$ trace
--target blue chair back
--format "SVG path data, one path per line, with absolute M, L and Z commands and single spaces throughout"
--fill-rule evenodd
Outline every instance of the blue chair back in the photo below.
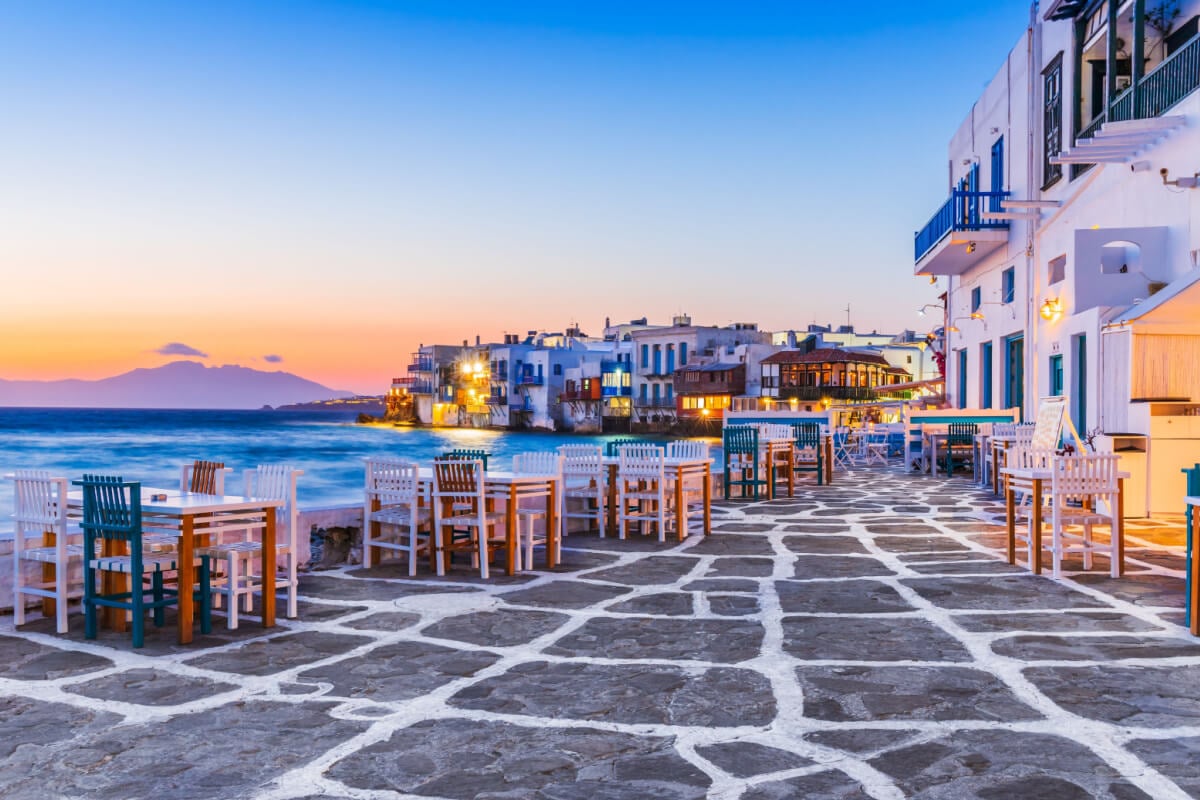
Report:
M 485 472 L 488 468 L 488 452 L 477 449 L 454 449 L 442 453 L 441 458 L 446 459 L 471 460 L 477 460 L 481 461 Z
M 81 526 L 87 539 L 94 541 L 98 539 L 122 541 L 140 546 L 142 527 L 141 482 L 125 482 L 118 476 L 84 475 L 81 480 L 73 481 L 73 485 L 81 486 L 83 493 L 83 521 Z
M 796 446 L 802 448 L 819 447 L 821 442 L 821 435 L 820 424 L 816 423 L 800 422 L 798 423 L 793 423 L 792 427 L 795 434 Z

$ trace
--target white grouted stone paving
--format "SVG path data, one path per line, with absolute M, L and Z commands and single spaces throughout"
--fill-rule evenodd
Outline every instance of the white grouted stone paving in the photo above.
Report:
M 4 798 L 93 797 L 254 798 L 680 798 L 946 798 L 1110 798 L 1200 798 L 1200 644 L 1180 627 L 1183 588 L 1179 525 L 1131 524 L 1128 575 L 1114 582 L 1101 558 L 1093 572 L 1052 580 L 1003 563 L 999 503 L 967 484 L 888 470 L 842 473 L 832 487 L 801 486 L 795 498 L 717 508 L 713 535 L 668 545 L 571 535 L 561 569 L 481 582 L 463 564 L 449 579 L 409 578 L 397 565 L 318 573 L 303 578 L 301 617 L 265 634 L 250 618 L 237 633 L 221 627 L 187 648 L 173 644 L 173 627 L 153 632 L 139 653 L 118 633 L 85 642 L 77 615 L 68 638 L 41 622 L 0 633 L 0 791 Z

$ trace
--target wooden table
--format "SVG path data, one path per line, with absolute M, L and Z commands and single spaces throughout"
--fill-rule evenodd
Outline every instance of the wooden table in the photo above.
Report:
M 283 500 L 254 499 L 241 496 L 200 494 L 142 486 L 143 529 L 178 532 L 178 640 L 181 645 L 192 642 L 195 611 L 192 586 L 196 583 L 195 554 L 197 537 L 205 537 L 221 529 L 262 530 L 262 622 L 264 629 L 275 626 L 276 510 L 285 504 Z M 71 492 L 69 496 L 69 507 L 81 512 L 82 492 Z M 108 617 L 113 627 L 124 629 L 124 612 L 115 609 L 115 614 Z M 151 500 L 154 495 L 166 495 L 166 500 Z M 110 578 L 121 580 L 126 576 L 108 574 Z
M 1186 602 L 1188 611 L 1190 632 L 1194 635 L 1200 636 L 1200 559 L 1195 551 L 1194 526 L 1196 511 L 1200 506 L 1200 496 L 1186 496 L 1185 505 L 1188 511 L 1188 558 L 1186 566 L 1187 570 L 1187 597 Z
M 1015 564 L 1015 493 L 1011 486 L 1011 477 L 1030 481 L 1032 498 L 1031 519 L 1032 556 L 1030 568 L 1036 574 L 1040 574 L 1042 569 L 1042 536 L 1041 531 L 1043 518 L 1042 497 L 1044 486 L 1053 479 L 1052 469 L 1047 468 L 1002 467 L 1000 471 L 1005 475 L 1005 495 L 1007 550 L 1008 564 Z M 1115 526 L 1121 526 L 1124 518 L 1124 482 L 1131 474 L 1119 471 L 1117 506 L 1114 513 Z M 1115 539 L 1115 552 L 1111 557 L 1116 560 L 1119 574 L 1124 574 L 1124 537 L 1114 530 L 1109 535 Z
M 561 476 L 518 473 L 509 471 L 489 470 L 484 473 L 484 492 L 488 500 L 505 500 L 506 575 L 516 574 L 516 552 L 519 545 L 517 527 L 517 503 L 521 497 L 546 496 L 547 565 L 550 569 L 558 565 L 561 555 L 561 517 L 559 510 L 561 491 Z M 425 494 L 433 487 L 434 471 L 429 466 L 418 469 L 418 479 Z
M 787 470 L 787 494 L 789 498 L 794 497 L 795 481 L 794 461 L 795 457 L 795 440 L 791 438 L 765 438 L 760 440 L 760 446 L 768 474 L 768 500 L 775 499 L 776 491 L 775 464 L 785 462 Z M 782 456 L 782 461 L 775 461 Z
M 702 476 L 703 533 L 708 536 L 711 532 L 711 470 L 713 459 L 664 458 L 664 472 L 674 483 L 674 489 L 676 512 L 676 531 L 678 540 L 682 541 L 686 537 L 687 525 L 687 508 L 683 501 L 683 485 L 687 477 L 698 475 Z M 619 466 L 619 457 L 603 457 L 608 473 L 607 500 L 608 530 L 618 531 L 617 513 L 618 499 L 617 485 Z

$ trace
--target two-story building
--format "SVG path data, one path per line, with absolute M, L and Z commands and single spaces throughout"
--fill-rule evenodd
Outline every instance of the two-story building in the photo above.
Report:
M 630 334 L 634 372 L 632 380 L 632 422 L 635 426 L 668 427 L 674 424 L 676 416 L 674 373 L 698 358 L 715 359 L 719 352 L 745 344 L 769 344 L 770 335 L 759 331 L 755 323 L 737 323 L 724 327 L 693 325 L 690 316 L 681 315 L 674 318 L 671 326 L 634 330 Z

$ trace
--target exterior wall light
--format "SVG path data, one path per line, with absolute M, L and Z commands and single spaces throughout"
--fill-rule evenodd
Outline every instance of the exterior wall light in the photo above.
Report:
M 1056 321 L 1062 315 L 1062 308 L 1060 300 L 1056 298 L 1049 298 L 1045 300 L 1040 309 L 1040 314 L 1043 319 L 1050 322 Z

